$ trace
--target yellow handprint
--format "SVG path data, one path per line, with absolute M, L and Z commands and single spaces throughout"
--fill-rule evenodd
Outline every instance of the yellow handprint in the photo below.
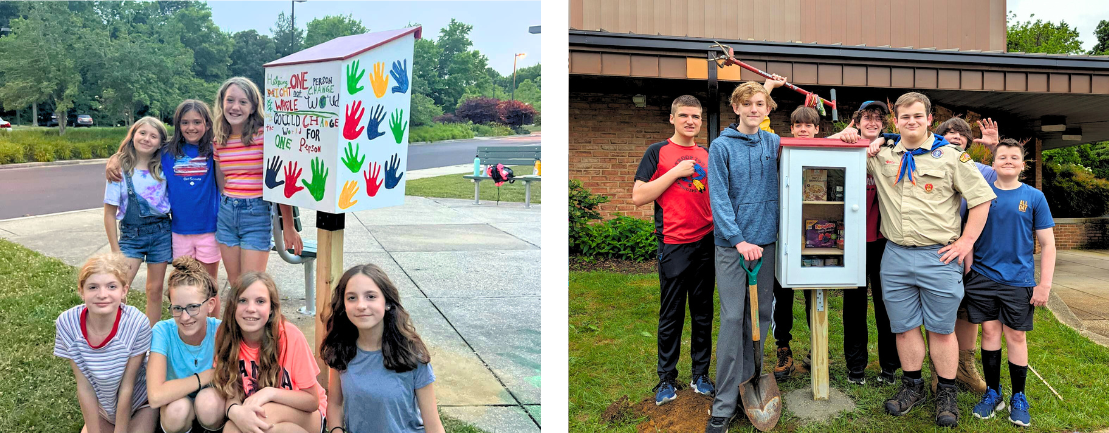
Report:
M 369 78 L 376 98 L 380 98 L 384 96 L 388 87 L 389 77 L 384 71 L 385 63 L 383 62 L 374 63 L 373 70 Z
M 351 199 L 356 195 L 359 189 L 357 181 L 347 181 L 344 186 L 340 196 L 339 205 L 340 209 L 348 209 L 359 202 Z

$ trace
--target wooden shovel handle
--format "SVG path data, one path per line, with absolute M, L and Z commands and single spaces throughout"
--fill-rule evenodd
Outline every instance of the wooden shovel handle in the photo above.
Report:
M 759 311 L 757 293 L 757 285 L 749 285 L 749 290 L 751 309 L 751 318 L 753 341 L 757 342 L 761 339 L 760 335 L 759 316 Z

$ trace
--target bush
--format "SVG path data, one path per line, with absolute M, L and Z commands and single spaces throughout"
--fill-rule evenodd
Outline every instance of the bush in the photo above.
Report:
M 1048 202 L 1053 217 L 1068 217 L 1075 218 L 1104 216 L 1109 210 L 1109 180 L 1097 178 L 1089 169 L 1076 164 L 1068 163 L 1060 164 L 1049 162 L 1043 166 L 1043 192 Z
M 488 124 L 471 124 L 471 129 L 476 136 L 489 137 L 513 135 L 517 133 L 513 129 L 505 125 L 494 123 Z
M 449 113 L 439 116 L 435 117 L 432 122 L 441 123 L 461 123 L 466 121 L 457 117 L 453 113 Z
M 411 98 L 411 121 L 413 126 L 419 126 L 428 125 L 434 122 L 436 117 L 443 115 L 443 109 L 436 104 L 432 98 L 422 94 L 414 93 Z
M 654 234 L 655 228 L 653 222 L 621 215 L 602 223 L 588 225 L 580 245 L 582 255 L 597 258 L 608 258 L 637 261 L 641 262 L 653 259 L 657 254 L 657 239 Z
M 414 127 L 409 131 L 409 142 L 428 142 L 455 139 L 466 139 L 474 137 L 474 133 L 468 124 L 457 123 L 451 124 L 431 123 L 433 124 Z
M 480 124 L 496 122 L 500 121 L 499 100 L 493 98 L 483 97 L 475 97 L 467 100 L 460 105 L 454 114 L 462 119 L 468 120 L 475 124 Z
M 600 219 L 600 214 L 597 210 L 598 206 L 609 201 L 608 197 L 601 195 L 593 194 L 583 186 L 581 182 L 576 180 L 570 180 L 568 193 L 569 245 L 570 254 L 581 254 L 585 236 L 590 221 Z
M 535 109 L 528 104 L 520 101 L 510 100 L 508 101 L 501 101 L 498 106 L 499 114 L 503 123 L 510 126 L 517 127 L 524 125 L 531 124 L 536 113 Z

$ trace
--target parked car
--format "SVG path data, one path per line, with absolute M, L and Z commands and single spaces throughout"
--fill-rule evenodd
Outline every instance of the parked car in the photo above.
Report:
M 94 123 L 90 115 L 84 114 L 80 114 L 82 115 L 77 115 L 76 120 L 74 126 L 77 127 L 92 127 Z
M 11 122 L 6 121 L 1 118 L 0 119 L 0 128 L 9 129 L 9 131 L 12 127 L 13 126 L 9 123 Z
M 47 122 L 46 126 L 49 127 L 54 127 L 58 126 L 57 114 L 52 114 L 49 122 Z

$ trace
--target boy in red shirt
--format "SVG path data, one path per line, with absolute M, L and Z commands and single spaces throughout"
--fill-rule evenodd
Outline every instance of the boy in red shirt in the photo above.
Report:
M 694 96 L 684 95 L 674 99 L 669 122 L 674 125 L 674 134 L 669 140 L 649 145 L 636 172 L 632 194 L 633 202 L 637 207 L 654 201 L 655 233 L 659 241 L 658 266 L 661 291 L 658 332 L 658 368 L 659 382 L 654 389 L 658 406 L 676 398 L 677 363 L 680 356 L 680 344 L 687 296 L 691 318 L 691 347 L 692 369 L 691 386 L 696 393 L 713 396 L 716 388 L 708 376 L 712 344 L 714 274 L 714 252 L 712 214 L 709 203 L 707 175 L 708 151 L 694 142 L 702 124 L 700 103 Z

